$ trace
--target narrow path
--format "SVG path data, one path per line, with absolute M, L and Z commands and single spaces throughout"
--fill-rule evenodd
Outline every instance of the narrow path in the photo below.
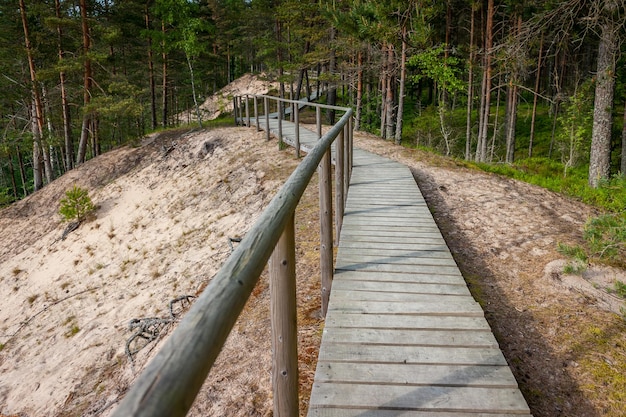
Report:
M 474 301 L 443 239 L 407 166 L 357 149 L 337 257 L 335 274 L 310 404 L 308 416 L 369 416 L 435 416 L 439 417 L 482 416 L 530 416 L 529 409 L 486 321 L 481 307 Z
M 474 301 L 409 169 L 404 165 L 359 149 L 354 150 L 354 163 L 335 267 L 335 273 L 309 408 L 308 417 L 497 417 L 530 416 L 530 411 L 478 303 Z M 318 135 L 301 128 L 300 139 L 302 150 L 313 147 Z M 285 142 L 293 143 L 296 125 L 283 120 L 282 131 Z M 270 119 L 270 130 L 277 135 L 279 121 Z

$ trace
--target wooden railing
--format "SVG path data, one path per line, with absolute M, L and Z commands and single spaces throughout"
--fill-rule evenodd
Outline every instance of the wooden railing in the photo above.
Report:
M 298 416 L 298 385 L 295 260 L 295 236 L 294 219 L 296 206 L 319 165 L 321 237 L 322 301 L 324 315 L 326 310 L 332 280 L 333 266 L 331 183 L 331 145 L 337 138 L 335 164 L 343 168 L 348 160 L 350 164 L 348 169 L 336 169 L 335 187 L 341 198 L 341 215 L 343 210 L 351 166 L 352 109 L 303 102 L 299 102 L 316 108 L 318 140 L 316 145 L 301 162 L 244 238 L 201 294 L 156 355 L 137 379 L 112 416 L 184 416 L 191 406 L 269 259 L 272 334 L 274 417 Z M 325 134 L 321 134 L 320 108 L 329 108 L 345 112 L 339 121 Z M 297 103 L 293 101 L 264 96 L 263 100 L 267 103 L 274 100 L 278 103 Z

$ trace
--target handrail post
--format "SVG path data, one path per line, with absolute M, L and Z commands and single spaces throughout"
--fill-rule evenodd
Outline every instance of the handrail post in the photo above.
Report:
M 296 158 L 300 159 L 300 145 L 299 124 L 299 110 L 297 102 L 293 104 L 294 119 L 295 125 L 295 148 Z
M 339 245 L 340 233 L 343 220 L 345 199 L 344 195 L 345 185 L 345 129 L 344 127 L 335 140 L 335 229 L 336 227 L 335 236 L 335 244 Z
M 269 142 L 270 139 L 270 135 L 269 112 L 269 100 L 267 96 L 264 99 L 265 120 L 266 122 L 266 138 Z
M 296 298 L 295 253 L 295 237 L 294 214 L 292 213 L 270 259 L 269 269 L 270 275 L 272 346 L 273 357 L 272 376 L 274 399 L 274 417 L 297 417 L 299 412 L 298 387 L 297 323 Z
M 278 122 L 278 134 L 279 149 L 280 151 L 283 146 L 282 124 L 283 112 L 283 103 L 279 97 L 277 100 Z
M 316 106 L 316 125 L 318 137 L 319 139 L 322 135 L 321 118 L 321 108 L 318 106 Z
M 329 148 L 322 158 L 319 167 L 320 224 L 320 233 L 321 237 L 320 252 L 321 286 L 321 296 L 322 316 L 326 317 L 333 276 L 333 256 L 332 223 L 332 200 L 331 177 L 331 153 Z M 321 137 L 321 108 L 316 106 L 316 115 L 317 121 L 318 137 Z
M 353 144 L 354 134 L 352 118 L 351 116 L 348 121 L 349 131 L 349 140 L 348 147 L 349 151 L 348 170 L 347 174 L 348 176 L 347 182 L 350 183 L 351 176 L 354 162 L 353 158 L 354 156 L 354 142 Z M 348 187 L 349 189 L 349 184 Z
M 260 127 L 258 116 L 258 99 L 257 95 L 254 95 L 253 97 L 254 109 L 254 117 L 256 125 L 257 131 L 257 132 L 261 130 Z
M 350 147 L 350 136 L 351 134 L 350 129 L 350 125 L 349 121 L 344 127 L 344 144 L 343 177 L 342 182 L 343 180 L 344 197 L 344 207 L 347 202 L 348 190 L 349 186 L 350 168 L 350 160 L 352 151 Z
M 250 121 L 249 102 L 249 97 L 247 94 L 245 97 L 245 110 L 247 123 L 247 127 L 250 127 Z

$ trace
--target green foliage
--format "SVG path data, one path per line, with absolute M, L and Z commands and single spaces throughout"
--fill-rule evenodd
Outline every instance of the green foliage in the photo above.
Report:
M 622 298 L 626 299 L 626 285 L 623 281 L 616 280 L 614 284 L 614 287 L 612 291 L 614 293 L 618 296 Z
M 626 266 L 626 214 L 623 213 L 619 214 L 606 214 L 589 220 L 586 225 L 584 231 L 584 237 L 593 256 L 619 266 Z
M 591 79 L 581 85 L 567 100 L 562 106 L 562 112 L 558 118 L 558 122 L 560 127 L 556 138 L 558 147 L 561 151 L 561 158 L 564 164 L 564 174 L 566 175 L 568 170 L 577 164 L 582 155 L 588 154 L 591 138 L 591 133 L 593 121 L 593 93 Z
M 70 190 L 66 191 L 65 196 L 60 201 L 60 205 L 59 212 L 65 221 L 83 221 L 87 215 L 95 211 L 95 207 L 92 202 L 88 194 L 87 190 L 75 186 Z
M 588 258 L 584 248 L 577 246 L 572 246 L 561 243 L 558 243 L 557 247 L 557 251 L 562 254 L 571 258 L 572 258 L 572 261 L 566 264 L 564 268 L 564 273 L 569 274 L 576 274 L 580 273 L 586 269 L 588 262 Z
M 513 164 L 489 164 L 466 162 L 467 167 L 476 167 L 484 171 L 506 176 L 540 186 L 553 191 L 567 195 L 588 204 L 616 213 L 626 210 L 626 178 L 617 176 L 609 180 L 602 181 L 596 189 L 588 186 L 586 166 L 578 167 L 569 170 L 567 175 L 564 175 L 565 165 L 559 162 L 545 158 L 533 158 L 518 161 Z
M 573 262 L 567 265 L 565 269 L 565 273 L 576 273 L 582 271 L 586 266 L 590 260 L 613 265 L 620 267 L 626 267 L 626 214 L 622 213 L 615 214 L 606 214 L 588 220 L 585 226 L 583 235 L 585 242 L 584 246 L 570 246 L 565 244 L 559 243 L 557 249 L 560 253 L 573 259 Z M 615 292 L 619 294 L 626 294 L 626 285 L 618 281 L 616 281 Z
M 14 200 L 13 196 L 9 194 L 9 193 L 8 189 L 0 189 L 0 208 L 8 205 L 11 204 Z
M 413 82 L 417 82 L 422 78 L 432 79 L 443 89 L 451 93 L 463 91 L 467 88 L 466 83 L 462 78 L 462 61 L 451 54 L 446 58 L 445 51 L 448 45 L 442 44 L 422 52 L 414 55 L 409 58 L 407 62 L 408 66 L 418 73 L 412 77 Z

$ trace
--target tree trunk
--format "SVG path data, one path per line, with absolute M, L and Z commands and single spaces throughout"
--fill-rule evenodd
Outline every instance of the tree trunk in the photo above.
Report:
M 610 174 L 610 166 L 612 115 L 613 100 L 615 83 L 615 61 L 619 48 L 615 32 L 615 27 L 608 17 L 601 25 L 602 33 L 598 47 L 597 70 L 597 77 L 595 95 L 589 173 L 589 185 L 596 189 L 601 179 L 608 179 Z
M 43 161 L 41 135 L 40 137 L 41 131 L 39 127 L 35 110 L 36 105 L 33 103 L 31 113 L 31 130 L 34 138 L 33 143 L 33 177 L 34 191 L 40 190 L 43 186 Z
M 535 132 L 535 127 L 537 110 L 538 98 L 541 76 L 542 57 L 543 51 L 543 44 L 544 38 L 542 33 L 540 43 L 536 75 L 535 84 L 531 122 L 529 142 L 528 157 L 532 157 Z
M 357 53 L 357 82 L 356 101 L 355 120 L 354 129 L 358 132 L 361 128 L 362 107 L 363 95 L 363 53 L 359 50 Z
M 498 133 L 498 126 L 499 114 L 501 98 L 501 90 L 499 86 L 497 90 L 496 101 L 496 109 L 494 117 L 494 125 L 492 134 L 492 138 L 489 156 L 488 160 L 490 163 L 493 162 L 493 159 L 495 151 L 495 145 Z M 500 77 L 498 80 L 500 85 Z
M 7 151 L 7 155 L 9 172 L 11 178 L 12 190 L 14 199 L 16 200 L 18 199 L 18 195 L 17 184 L 15 178 L 15 174 L 13 164 L 13 157 L 11 153 Z
M 51 148 L 53 147 L 45 141 L 42 141 L 42 151 L 44 166 L 44 171 L 46 182 L 47 184 L 51 183 L 54 178 L 54 166 Z M 49 139 L 54 137 L 54 130 L 50 116 L 50 106 L 47 97 L 46 87 L 42 86 L 42 93 L 41 97 L 43 110 L 42 114 L 45 115 L 48 135 L 47 136 Z M 43 129 L 42 131 L 42 140 L 43 138 Z
M 383 65 L 380 79 L 381 87 L 381 97 L 380 120 L 380 134 L 383 139 L 386 139 L 386 128 L 385 130 L 387 113 L 386 108 L 387 102 L 386 98 L 387 94 L 387 81 L 389 70 L 388 66 L 389 64 L 388 60 L 386 57 L 386 53 L 388 46 L 386 42 L 382 46 L 383 61 Z
M 626 177 L 626 104 L 625 102 L 624 109 L 624 121 L 622 133 L 622 139 L 621 160 L 621 164 L 620 169 L 622 177 Z
M 147 39 L 148 45 L 148 60 L 149 80 L 150 92 L 151 114 L 151 124 L 152 130 L 156 130 L 157 124 L 156 91 L 154 69 L 154 61 L 152 47 L 152 38 L 149 34 Z M 151 26 L 151 23 L 149 11 L 149 7 L 151 0 L 147 0 L 145 7 L 145 18 L 146 30 L 149 31 Z
M 168 84 L 167 80 L 168 74 L 168 58 L 165 45 L 165 39 L 166 31 L 165 24 L 163 21 L 161 27 L 163 39 L 161 43 L 162 53 L 162 125 L 165 129 L 168 125 Z
M 466 118 L 466 135 L 465 158 L 468 161 L 471 157 L 471 133 L 472 117 L 471 117 L 473 106 L 473 79 L 474 71 L 473 73 L 474 61 L 474 39 L 475 11 L 474 5 L 472 5 L 470 21 L 470 37 L 468 67 L 468 84 Z
M 86 151 L 88 142 L 91 113 L 88 108 L 91 96 L 90 92 L 92 83 L 92 78 L 91 61 L 89 57 L 90 45 L 90 36 L 87 15 L 87 7 L 86 0 L 80 0 L 79 4 L 80 8 L 83 43 L 83 55 L 85 60 L 84 65 L 84 109 L 83 120 L 81 128 L 81 133 L 76 163 L 81 164 L 85 162 Z
M 71 123 L 71 117 L 66 88 L 66 75 L 64 70 L 59 71 L 62 113 L 65 153 L 64 163 L 66 172 L 73 168 L 73 160 L 74 154 Z M 57 24 L 57 37 L 59 64 L 65 59 L 65 54 L 62 45 L 62 37 L 63 33 L 61 23 Z M 61 17 L 61 11 L 60 0 L 55 0 L 55 14 L 58 22 L 60 22 Z
M 190 78 L 192 90 L 192 93 L 197 120 L 200 128 L 202 129 L 203 127 L 201 114 L 199 106 L 197 99 L 195 84 L 195 80 L 193 67 L 190 56 L 186 53 L 186 57 L 190 74 Z
M 402 29 L 402 46 L 401 57 L 400 78 L 400 82 L 398 98 L 397 122 L 396 123 L 395 140 L 396 144 L 400 145 L 402 140 L 403 114 L 404 101 L 406 77 L 406 65 L 407 47 L 407 43 L 406 39 L 407 33 L 406 24 Z
M 483 83 L 482 91 L 483 95 L 481 99 L 481 109 L 482 117 L 480 121 L 476 156 L 476 160 L 480 162 L 485 162 L 487 158 L 487 141 L 490 112 L 491 78 L 491 58 L 493 43 L 493 28 L 494 0 L 488 0 L 485 43 L 485 51 Z
M 518 91 L 518 75 L 515 70 L 510 74 L 509 83 L 507 89 L 506 125 L 506 163 L 513 163 L 515 158 L 516 138 L 515 134 L 517 117 Z M 516 24 L 513 25 L 512 32 L 513 38 L 517 38 L 517 33 L 521 30 L 522 20 L 521 14 L 516 18 Z
M 337 87 L 335 82 L 333 78 L 336 71 L 336 53 L 333 45 L 335 40 L 337 31 L 336 28 L 332 27 L 330 35 L 330 46 L 329 75 L 330 82 L 328 91 L 327 96 L 327 104 L 334 106 L 336 105 L 337 97 Z M 328 122 L 331 126 L 335 124 L 336 113 L 334 109 L 327 109 L 327 116 Z
M 20 177 L 22 182 L 23 194 L 24 197 L 28 195 L 27 179 L 26 176 L 25 168 L 21 152 L 18 146 L 16 146 L 16 150 L 18 161 L 19 168 L 20 172 Z
M 19 5 L 25 40 L 25 45 L 29 66 L 31 85 L 31 89 L 33 100 L 32 123 L 32 129 L 34 142 L 33 147 L 33 160 L 34 190 L 36 191 L 43 187 L 43 176 L 41 158 L 41 151 L 43 147 L 41 141 L 43 129 L 43 110 L 39 90 L 37 86 L 37 78 L 28 24 L 28 22 L 24 0 L 20 0 Z
M 395 56 L 393 44 L 389 42 L 387 51 L 388 67 L 388 73 L 386 81 L 387 82 L 385 103 L 386 113 L 385 119 L 386 131 L 385 138 L 390 140 L 393 136 L 393 120 L 394 100 L 394 96 L 395 66 Z

